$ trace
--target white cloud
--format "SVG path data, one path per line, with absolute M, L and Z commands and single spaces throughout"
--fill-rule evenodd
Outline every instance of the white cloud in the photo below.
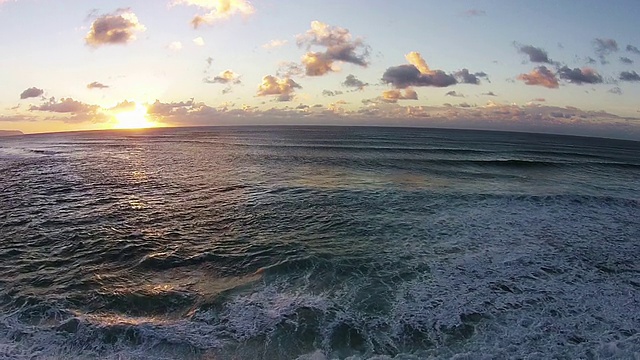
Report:
M 198 37 L 193 39 L 193 43 L 198 46 L 204 46 L 205 44 L 205 42 L 203 38 L 202 37 Z

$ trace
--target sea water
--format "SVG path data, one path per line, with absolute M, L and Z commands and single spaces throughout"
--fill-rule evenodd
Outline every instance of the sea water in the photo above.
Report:
M 477 131 L 359 127 L 213 127 L 65 133 L 0 138 L 0 359 L 630 359 L 640 359 L 640 143 L 605 139 Z

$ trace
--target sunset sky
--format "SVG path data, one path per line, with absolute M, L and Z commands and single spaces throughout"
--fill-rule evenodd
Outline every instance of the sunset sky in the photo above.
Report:
M 640 139 L 640 36 L 637 23 L 640 7 L 639 1 L 429 1 L 331 0 L 327 1 L 223 0 L 0 0 L 0 129 L 39 132 L 159 126 L 285 124 L 403 125 L 546 132 Z

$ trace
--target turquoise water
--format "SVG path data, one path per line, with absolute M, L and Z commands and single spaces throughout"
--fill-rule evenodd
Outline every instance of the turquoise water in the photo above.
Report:
M 603 358 L 632 359 L 640 356 L 640 215 L 640 142 L 544 135 L 423 129 L 324 127 L 216 127 L 69 133 L 0 138 L 0 359 L 398 359 Z

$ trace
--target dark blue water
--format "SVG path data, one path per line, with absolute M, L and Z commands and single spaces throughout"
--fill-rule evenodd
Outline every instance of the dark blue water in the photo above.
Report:
M 0 359 L 512 359 L 639 359 L 640 355 L 640 142 L 544 135 L 421 129 L 324 127 L 240 127 L 88 132 L 0 138 Z

